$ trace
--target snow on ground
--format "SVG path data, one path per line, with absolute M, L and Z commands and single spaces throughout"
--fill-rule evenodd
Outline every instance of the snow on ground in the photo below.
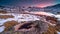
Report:
M 60 32 L 57 31 L 58 34 L 60 34 Z
M 2 25 L 4 22 L 7 22 L 7 21 L 12 21 L 13 19 L 15 21 L 21 22 L 21 21 L 35 21 L 35 20 L 39 20 L 39 18 L 36 16 L 35 15 L 30 15 L 30 14 L 6 14 L 6 15 L 13 15 L 14 16 L 14 18 L 0 19 L 0 25 Z M 3 15 L 3 14 L 0 14 L 0 15 Z M 5 14 L 4 15 L 5 15 Z
M 37 16 L 28 14 L 15 14 L 11 13 L 13 14 L 9 13 L 7 14 L 0 14 L 1 15 L 13 15 L 14 17 L 15 18 L 10 18 L 4 19 L 0 19 L 0 25 L 1 27 L 0 28 L 0 32 L 4 31 L 4 27 L 2 26 L 1 25 L 2 25 L 6 22 L 8 21 L 12 21 L 12 20 L 20 22 L 23 21 L 32 21 L 39 20 L 39 18 Z
M 0 32 L 4 31 L 5 27 L 3 26 L 1 27 L 0 28 Z
M 30 21 L 41 20 L 37 17 L 40 17 L 38 16 L 27 14 L 18 14 L 8 13 L 6 14 L 0 14 L 1 15 L 13 15 L 14 17 L 14 18 L 2 19 L 0 19 L 0 25 L 3 25 L 5 22 L 14 20 L 19 22 L 24 21 Z M 57 20 L 60 20 L 60 15 L 56 15 L 51 13 L 41 12 L 42 13 L 38 12 L 37 13 L 35 12 L 36 13 L 31 12 L 29 13 L 38 14 L 50 16 L 54 16 L 59 19 Z M 0 28 L 0 32 L 4 31 L 4 28 L 6 27 L 2 26 Z M 58 33 L 60 34 L 59 31 Z
M 38 12 L 26 12 L 29 13 L 34 14 L 43 15 L 50 16 L 54 16 L 55 14 L 47 12 L 43 12 L 42 11 Z
M 54 16 L 57 18 L 60 22 L 60 14 L 58 14 Z
M 56 14 L 56 15 L 52 13 L 48 12 L 28 12 L 27 10 L 27 13 L 34 14 L 43 15 L 50 16 L 58 18 L 59 21 L 60 19 L 60 14 Z

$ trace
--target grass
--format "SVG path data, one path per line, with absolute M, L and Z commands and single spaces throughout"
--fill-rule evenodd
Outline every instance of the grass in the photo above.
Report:
M 0 10 L 0 13 L 3 13 L 4 14 L 8 12 L 4 10 Z
M 0 15 L 1 20 L 2 19 L 13 18 L 15 17 L 11 15 Z
M 14 21 L 8 21 L 4 23 L 5 28 L 6 26 L 5 31 L 12 30 L 12 28 L 13 26 L 18 24 L 18 22 Z

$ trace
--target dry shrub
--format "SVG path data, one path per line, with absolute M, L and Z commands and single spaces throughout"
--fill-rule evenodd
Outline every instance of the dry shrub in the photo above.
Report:
M 3 13 L 4 14 L 8 12 L 4 10 L 0 10 L 0 13 Z
M 59 31 L 60 33 L 60 21 L 58 21 L 55 27 L 57 31 Z
M 23 29 L 25 29 L 25 27 L 24 26 L 25 26 L 25 24 L 27 25 L 30 26 L 30 25 L 27 24 L 27 23 L 23 23 L 24 24 L 20 23 L 20 24 L 22 24 L 22 25 L 18 25 L 18 24 L 17 25 L 19 26 L 22 26 L 18 28 L 18 30 L 16 31 L 15 32 L 13 31 L 13 32 L 11 32 L 11 34 L 57 34 L 57 31 L 59 29 L 60 25 L 57 25 L 56 27 L 53 27 L 54 26 L 48 25 L 46 22 L 43 21 L 33 21 L 29 23 L 31 23 L 36 26 L 32 26 L 34 28 L 34 30 L 30 30 L 30 31 L 18 31 Z M 47 20 L 51 20 L 57 22 L 55 18 L 48 17 L 48 19 Z M 6 28 L 7 31 L 11 25 Z M 29 30 L 26 28 L 26 30 Z M 54 22 L 52 22 L 53 24 Z M 10 31 L 9 34 L 10 34 Z M 48 27 L 48 26 L 50 26 Z M 56 23 L 55 24 L 56 24 Z M 6 25 L 7 26 L 7 25 Z M 16 25 L 15 26 L 16 26 Z M 24 25 L 24 26 L 23 25 Z M 15 28 L 14 28 L 15 29 Z M 21 28 L 21 29 L 20 29 Z
M 50 24 L 48 29 L 47 32 L 42 33 L 45 34 L 57 34 L 57 30 L 55 29 L 57 29 L 57 25 L 56 26 L 52 26 Z M 50 19 L 50 23 L 54 24 L 58 24 L 57 23 L 57 19 L 54 17 L 47 16 L 46 19 L 48 22 Z
M 29 22 L 32 23 L 33 26 L 30 26 L 32 27 L 28 29 L 30 29 L 29 31 L 27 28 L 31 25 L 28 25 L 28 23 L 24 23 L 23 25 L 17 25 L 20 26 L 22 27 L 18 28 L 18 30 L 16 30 L 21 32 L 22 31 L 22 34 L 42 34 L 42 32 L 45 32 L 48 28 L 48 27 L 47 23 L 46 23 L 42 21 L 32 21 L 34 22 Z M 25 31 L 22 29 L 26 29 L 27 30 Z M 33 27 L 33 29 L 32 31 L 31 29 Z M 25 28 L 25 26 L 26 26 L 26 27 Z
M 6 26 L 5 31 L 9 31 L 10 27 L 11 28 L 15 25 L 19 23 L 15 21 L 8 21 L 4 24 L 5 28 Z M 11 30 L 12 30 L 13 29 L 11 29 Z
M 46 32 L 48 28 L 48 26 L 47 23 L 44 22 L 44 21 L 32 21 L 32 22 L 29 22 L 29 23 L 32 23 L 31 25 L 28 25 L 28 22 L 27 23 L 24 23 L 25 24 L 19 23 L 22 24 L 22 25 L 20 25 L 21 27 L 20 28 L 22 28 L 22 29 L 20 29 L 18 28 L 18 30 L 17 31 L 14 31 L 11 29 L 12 31 L 7 31 L 7 30 L 9 30 L 10 27 L 12 27 L 12 26 L 16 25 L 16 22 L 15 21 L 9 21 L 4 24 L 6 28 L 5 28 L 5 32 L 2 32 L 2 34 L 7 34 L 8 33 L 8 34 L 42 34 L 43 32 Z M 27 26 L 30 26 L 33 27 L 33 30 L 32 30 L 29 28 L 30 30 L 27 29 L 28 28 Z M 23 29 L 25 29 L 29 31 L 19 31 Z M 26 26 L 25 28 L 24 26 Z M 18 25 L 18 23 L 17 24 Z M 25 25 L 23 26 L 23 25 Z M 27 26 L 26 25 L 27 25 Z M 23 28 L 22 27 L 23 27 Z M 15 29 L 15 28 L 14 28 Z M 7 32 L 6 31 L 7 31 Z
M 55 27 L 49 26 L 48 30 L 47 31 L 47 32 L 42 33 L 44 34 L 57 34 L 57 29 L 56 31 Z
M 15 17 L 12 15 L 0 15 L 1 20 L 2 19 L 13 18 Z
M 60 23 L 59 25 L 55 25 L 57 26 L 55 27 L 57 31 L 59 31 L 60 33 Z
M 46 18 L 47 22 L 49 19 L 52 24 L 56 24 L 57 22 L 57 18 L 48 16 Z

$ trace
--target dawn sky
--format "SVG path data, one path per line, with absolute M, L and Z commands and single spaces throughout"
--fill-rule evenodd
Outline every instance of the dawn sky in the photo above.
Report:
M 60 0 L 0 0 L 0 5 L 4 5 L 13 6 L 32 6 L 43 7 L 52 5 L 56 4 L 60 4 Z

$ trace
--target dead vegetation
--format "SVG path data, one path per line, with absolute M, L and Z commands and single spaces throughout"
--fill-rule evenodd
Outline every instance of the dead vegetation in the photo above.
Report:
M 48 27 L 48 25 L 45 22 L 42 21 L 33 21 L 33 22 L 30 22 L 29 23 L 28 22 L 23 24 L 21 23 L 23 25 L 20 25 L 21 27 L 19 27 L 17 31 L 14 31 L 14 30 L 10 29 L 12 27 L 13 29 L 15 29 L 14 27 L 11 26 L 17 25 L 19 26 L 18 23 L 16 21 L 9 21 L 5 23 L 4 25 L 6 28 L 5 28 L 5 32 L 7 34 L 7 31 L 9 34 L 16 34 L 17 33 L 17 34 L 42 34 L 42 32 L 46 31 Z M 19 28 L 23 28 L 23 29 L 19 29 Z M 25 29 L 26 31 L 22 30 Z M 31 26 L 31 28 L 28 27 Z M 4 32 L 1 33 L 4 34 Z M 8 31 L 10 30 L 11 32 Z M 30 23 L 32 23 L 31 25 Z M 29 29 L 31 29 L 29 30 Z M 30 25 L 29 24 L 30 24 Z M 17 27 L 16 28 L 17 28 Z M 28 28 L 28 29 L 27 29 Z M 19 31 L 20 30 L 20 31 Z
M 14 18 L 14 16 L 12 15 L 0 15 L 0 19 L 5 19 L 10 18 Z
M 57 31 L 59 31 L 60 33 L 60 22 L 59 20 L 55 27 Z
M 49 26 L 48 30 L 47 31 L 47 32 L 42 33 L 44 34 L 57 34 L 57 31 L 55 27 Z
M 4 33 L 8 34 L 6 33 L 8 32 L 10 34 L 57 34 L 57 30 L 58 31 L 60 32 L 60 22 L 58 23 L 56 18 L 52 17 L 48 17 L 50 16 L 46 17 L 47 22 L 49 20 L 51 20 L 50 23 L 55 24 L 56 24 L 56 26 L 52 26 L 47 24 L 46 22 L 42 21 L 36 21 L 30 22 L 31 23 L 36 26 L 32 26 L 34 29 L 35 30 L 26 31 L 22 31 L 23 29 L 28 30 L 27 28 L 30 27 L 30 25 L 28 25 L 28 21 L 26 24 L 25 22 L 23 23 L 18 24 L 18 22 L 14 21 L 9 21 L 4 24 L 5 28 L 6 26 L 5 31 L 8 31 Z M 16 27 L 15 28 L 12 26 L 16 26 Z M 18 30 L 15 31 L 16 28 Z M 19 25 L 17 26 L 15 25 Z M 3 32 L 2 34 L 4 34 Z M 25 26 L 26 26 L 26 27 L 25 28 Z M 49 27 L 48 28 L 48 26 L 49 26 Z M 17 27 L 18 27 L 19 28 L 17 28 Z M 29 29 L 30 29 L 31 28 L 29 28 Z M 10 30 L 11 30 L 11 31 L 10 32 Z M 19 32 L 19 30 L 20 30 L 20 31 Z
M 30 31 L 24 31 L 26 32 L 20 31 L 15 31 L 15 32 L 11 29 L 13 31 L 7 31 L 9 34 L 57 34 L 57 31 L 60 31 L 59 28 L 60 30 L 60 25 L 58 25 L 55 27 L 49 26 L 48 30 L 46 31 L 43 32 L 45 33 L 38 33 L 42 31 L 39 27 L 37 29 Z M 6 32 L 4 33 L 8 34 Z M 42 29 L 44 30 L 43 27 Z
M 8 21 L 4 24 L 5 28 L 6 26 L 5 31 L 9 31 L 10 30 L 8 29 L 13 30 L 9 28 L 11 28 L 15 25 L 17 25 L 19 23 L 15 21 Z
M 0 10 L 0 13 L 3 13 L 4 14 L 8 12 L 4 10 Z

